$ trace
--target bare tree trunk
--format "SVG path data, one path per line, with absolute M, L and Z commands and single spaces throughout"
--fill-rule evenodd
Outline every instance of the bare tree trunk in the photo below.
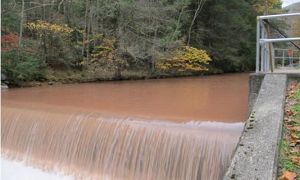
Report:
M 25 0 L 22 0 L 22 4 L 21 15 L 20 27 L 19 36 L 19 49 L 20 49 L 22 44 L 23 30 L 24 16 L 25 2 Z
M 204 1 L 203 3 L 203 0 L 198 0 L 198 5 L 193 17 L 193 18 L 188 31 L 188 38 L 187 45 L 188 45 L 190 44 L 190 40 L 191 36 L 192 26 L 194 25 L 195 21 L 199 14 L 203 6 L 202 5 L 206 2 Z
M 43 18 L 44 22 L 46 19 L 46 7 L 44 6 L 42 6 L 42 10 Z M 45 0 L 42 0 L 42 2 L 44 5 L 45 3 L 46 5 Z
M 88 24 L 89 14 L 90 0 L 86 0 L 86 4 L 85 15 L 85 24 L 83 36 L 83 44 L 82 51 L 82 55 L 83 57 L 86 50 L 86 45 L 88 37 Z
M 275 67 L 274 59 L 273 55 L 272 51 L 273 53 L 273 44 L 271 43 L 268 44 L 269 54 L 269 59 L 270 65 L 269 63 L 270 67 L 272 73 L 273 72 Z M 266 26 L 267 38 L 270 38 L 271 36 L 271 32 L 270 27 L 267 23 Z
M 63 6 L 64 0 L 61 0 L 58 5 L 58 13 L 61 9 L 62 4 Z
M 182 15 L 184 11 L 184 8 L 187 6 L 183 5 L 183 7 L 181 9 L 179 16 L 177 20 L 176 27 L 174 33 L 173 32 L 171 40 L 174 40 L 176 32 L 178 31 L 181 19 Z
M 89 0 L 89 6 L 88 8 L 89 10 L 87 22 L 88 23 L 87 26 L 87 40 L 88 44 L 86 50 L 87 48 L 87 60 L 89 60 L 90 56 L 90 46 L 89 41 L 90 43 L 90 37 L 92 26 L 91 22 L 92 20 L 92 15 L 91 4 L 91 0 Z

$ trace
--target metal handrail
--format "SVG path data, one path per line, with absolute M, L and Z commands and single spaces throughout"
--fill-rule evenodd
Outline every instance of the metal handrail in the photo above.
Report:
M 271 47 L 270 49 L 272 43 L 277 42 L 300 41 L 300 37 L 282 38 L 269 39 L 267 36 L 266 30 L 263 23 L 268 19 L 280 18 L 285 17 L 300 16 L 300 13 L 291 13 L 287 14 L 270 15 L 262 16 L 258 16 L 257 19 L 257 32 L 256 36 L 257 40 L 256 45 L 256 72 L 266 72 L 270 71 L 270 66 L 273 61 L 271 63 L 270 57 L 270 53 L 274 53 L 275 52 L 270 52 Z M 272 67 L 271 71 L 273 71 Z
M 286 14 L 282 14 L 272 15 L 258 16 L 258 19 L 272 19 L 282 17 L 287 17 L 296 16 L 300 16 L 300 13 L 288 13 Z
M 270 39 L 260 39 L 260 44 L 274 42 L 279 42 L 294 41 L 299 41 L 300 39 L 300 37 L 296 37 L 294 38 L 284 38 Z

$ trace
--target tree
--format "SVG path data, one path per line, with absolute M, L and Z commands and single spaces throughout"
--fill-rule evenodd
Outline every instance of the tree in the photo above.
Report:
M 261 15 L 264 14 L 264 15 L 271 14 L 277 14 L 282 12 L 281 5 L 282 7 L 282 3 L 281 0 L 248 0 L 249 3 L 253 6 L 257 13 Z
M 207 66 L 212 60 L 209 56 L 205 50 L 194 48 L 189 46 L 185 46 L 181 48 L 180 48 L 173 52 L 169 55 L 165 57 L 160 58 L 160 62 L 157 63 L 158 68 L 163 71 L 168 72 L 201 72 L 206 71 L 208 70 Z
M 254 66 L 255 37 L 256 15 L 265 11 L 271 13 L 280 6 L 279 0 L 230 0 L 226 1 L 214 0 L 110 0 L 18 0 L 12 1 L 2 0 L 2 18 L 3 26 L 2 31 L 3 35 L 15 34 L 19 34 L 19 44 L 38 55 L 38 59 L 49 69 L 56 71 L 68 70 L 74 72 L 79 70 L 83 72 L 111 72 L 119 79 L 123 71 L 141 71 L 154 76 L 162 72 L 163 63 L 172 60 L 169 72 L 178 73 L 183 69 L 187 71 L 195 71 L 197 60 L 190 61 L 186 60 L 179 61 L 182 68 L 175 68 L 175 58 L 178 54 L 188 51 L 184 46 L 201 50 L 205 50 L 212 60 L 197 70 L 212 72 L 227 72 L 251 70 Z
M 13 33 L 9 33 L 7 34 L 2 36 L 1 39 L 1 49 L 2 53 L 4 53 L 17 49 L 19 46 L 19 36 L 17 34 Z
M 197 3 L 197 7 L 193 16 L 193 18 L 190 25 L 188 32 L 188 36 L 187 45 L 191 44 L 190 43 L 191 35 L 192 28 L 195 22 L 195 21 L 203 7 L 205 3 L 205 0 L 198 0 Z
M 207 50 L 213 60 L 211 66 L 225 72 L 230 72 L 250 70 L 254 68 L 255 50 L 255 36 L 256 14 L 249 3 L 239 0 L 222 1 L 216 0 L 210 0 L 212 1 L 207 1 L 202 11 L 196 21 L 193 30 L 191 41 L 191 46 Z M 228 9 L 234 9 L 234 11 L 228 11 Z
M 24 13 L 25 9 L 25 2 L 26 1 L 22 0 L 22 3 L 21 8 L 22 6 L 21 11 L 21 18 L 20 25 L 19 40 L 19 48 L 21 48 L 22 42 L 23 30 L 24 16 L 25 11 Z

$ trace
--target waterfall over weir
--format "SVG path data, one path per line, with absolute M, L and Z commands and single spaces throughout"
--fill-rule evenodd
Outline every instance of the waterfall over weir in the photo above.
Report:
M 137 119 L 108 117 L 93 113 L 63 113 L 58 111 L 42 110 L 36 110 L 29 108 L 22 109 L 11 106 L 3 106 L 2 111 L 2 124 L 1 128 L 2 144 L 2 156 L 11 160 L 22 161 L 31 166 L 51 171 L 55 170 L 78 179 L 102 179 L 171 180 L 192 180 L 196 179 L 209 180 L 217 180 L 222 178 L 230 162 L 231 156 L 236 146 L 243 124 L 236 123 L 199 122 L 177 123 L 162 121 L 153 121 Z

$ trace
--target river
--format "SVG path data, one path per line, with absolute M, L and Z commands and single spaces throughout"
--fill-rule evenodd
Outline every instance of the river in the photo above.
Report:
M 13 104 L 14 107 L 21 107 L 32 106 L 36 108 L 63 107 L 67 109 L 77 109 L 102 113 L 111 115 L 124 116 L 134 116 L 153 119 L 155 118 L 180 122 L 195 120 L 235 122 L 244 121 L 247 115 L 248 99 L 248 74 L 232 74 L 230 75 L 222 75 L 199 77 L 173 78 L 169 79 L 126 81 L 62 85 L 30 88 L 12 89 L 8 91 L 2 92 L 2 105 L 6 105 Z
M 111 180 L 118 179 L 122 180 L 133 179 L 166 180 L 181 179 L 192 180 L 197 179 L 214 180 L 221 179 L 229 165 L 233 153 L 243 127 L 243 121 L 247 118 L 248 74 L 230 74 L 224 75 L 131 81 L 122 81 L 48 86 L 40 87 L 12 89 L 2 92 L 1 138 L 4 177 L 1 178 L 14 180 L 21 177 L 13 174 L 15 168 L 22 173 L 21 178 L 38 179 L 42 177 L 56 179 L 104 179 Z M 49 176 L 44 174 L 50 172 Z

